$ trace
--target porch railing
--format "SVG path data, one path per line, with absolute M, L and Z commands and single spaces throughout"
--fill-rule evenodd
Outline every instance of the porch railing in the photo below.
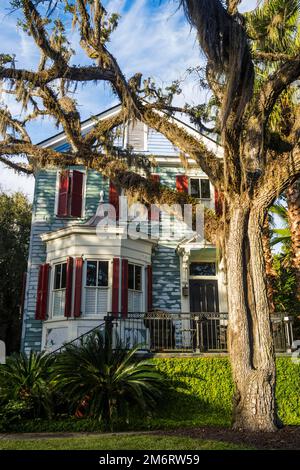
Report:
M 121 313 L 115 314 L 109 313 L 105 319 L 107 326 L 111 330 L 114 342 L 118 337 L 123 346 L 128 348 L 139 345 L 141 350 L 155 353 L 164 352 L 192 352 L 196 353 L 215 352 L 227 352 L 227 339 L 228 313 L 206 313 L 180 313 L 152 312 L 146 313 L 136 312 L 127 314 L 125 318 Z M 276 352 L 290 352 L 293 340 L 292 318 L 285 314 L 277 313 L 272 315 L 271 321 L 275 348 Z

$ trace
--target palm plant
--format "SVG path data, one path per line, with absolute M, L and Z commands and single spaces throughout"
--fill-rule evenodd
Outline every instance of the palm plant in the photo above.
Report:
M 39 417 L 43 415 L 50 417 L 52 413 L 52 392 L 49 380 L 50 373 L 54 358 L 48 355 L 31 351 L 28 357 L 23 353 L 13 355 L 8 358 L 6 364 L 0 367 L 0 399 L 3 404 L 7 404 L 11 402 L 19 403 L 25 405 L 33 417 Z
M 291 241 L 291 236 L 288 219 L 288 211 L 285 205 L 280 202 L 278 202 L 270 208 L 272 233 L 271 246 L 275 246 L 279 244 L 283 244 L 285 250 L 290 249 Z M 271 217 L 275 215 L 279 218 L 283 228 L 276 228 L 276 224 L 273 217 Z
M 54 366 L 54 380 L 56 390 L 62 393 L 72 404 L 76 415 L 82 415 L 91 416 L 104 422 L 105 426 L 111 429 L 114 417 L 127 411 L 128 414 L 134 405 L 144 412 L 153 410 L 162 395 L 165 384 L 165 380 L 162 374 L 156 370 L 154 364 L 148 361 L 136 359 L 137 347 L 126 351 L 118 339 L 114 348 L 108 331 L 104 333 L 96 332 L 81 340 L 79 344 L 70 344 L 65 346 L 65 350 L 58 356 Z

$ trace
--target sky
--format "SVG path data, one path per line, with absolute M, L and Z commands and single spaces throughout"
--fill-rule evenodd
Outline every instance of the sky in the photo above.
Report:
M 165 85 L 175 79 L 184 77 L 186 69 L 200 64 L 203 57 L 197 44 L 195 31 L 191 29 L 183 15 L 182 11 L 177 9 L 176 2 L 171 0 L 108 0 L 103 2 L 109 12 L 119 12 L 121 16 L 119 26 L 113 35 L 109 47 L 110 51 L 115 55 L 125 75 L 129 77 L 137 72 L 141 72 L 145 78 L 154 77 L 157 84 Z M 31 40 L 21 29 L 16 27 L 16 21 L 20 13 L 8 14 L 9 0 L 1 0 L 0 13 L 0 53 L 16 54 L 16 66 L 31 69 L 38 63 L 39 55 Z M 112 94 L 108 85 L 98 84 L 79 87 L 76 97 L 83 120 L 117 103 L 117 99 Z M 5 168 L 0 162 L 0 189 L 9 192 L 20 190 L 26 193 L 32 200 L 34 188 L 34 178 L 16 174 L 13 170 Z M 205 101 L 205 95 L 200 91 L 195 78 L 190 78 L 183 83 L 181 95 L 176 98 L 178 105 L 188 102 L 193 105 Z M 58 132 L 53 123 L 48 118 L 31 126 L 30 130 L 34 143 L 43 140 Z M 67 25 L 71 39 L 72 47 L 77 51 L 73 61 L 77 64 L 83 64 L 88 63 L 83 53 L 78 49 L 78 36 L 76 32 L 72 32 L 71 26 Z M 19 108 L 13 100 L 2 96 L 15 116 L 19 116 Z M 244 0 L 241 5 L 241 11 L 246 11 L 255 7 L 257 0 Z

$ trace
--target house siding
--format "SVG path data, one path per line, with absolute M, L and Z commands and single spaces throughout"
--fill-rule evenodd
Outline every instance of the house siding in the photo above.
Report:
M 99 172 L 92 170 L 86 170 L 82 167 L 75 168 L 86 172 L 84 199 L 84 209 L 82 218 L 58 218 L 55 213 L 57 192 L 57 174 L 59 170 L 51 168 L 43 169 L 37 172 L 34 197 L 27 282 L 24 307 L 22 339 L 22 348 L 27 354 L 31 350 L 40 350 L 42 341 L 42 321 L 35 319 L 35 314 L 39 266 L 46 261 L 46 245 L 41 239 L 42 234 L 87 221 L 96 213 L 100 198 L 100 191 L 103 191 L 103 202 L 109 202 L 109 180 L 103 177 Z M 177 221 L 173 221 L 167 213 L 162 213 L 160 225 L 156 233 L 160 238 L 153 251 L 152 258 L 153 292 L 153 308 L 168 311 L 181 312 L 181 295 L 180 258 L 176 251 L 177 244 L 187 233 L 184 224 Z M 163 157 L 164 162 L 161 166 L 153 165 L 152 172 L 159 174 L 161 184 L 176 190 L 176 175 L 189 173 L 201 176 L 205 174 L 199 169 L 184 169 L 180 164 L 178 159 L 171 158 L 168 164 L 168 157 L 178 157 L 179 152 L 163 135 L 152 129 L 148 129 L 145 154 Z M 56 151 L 65 152 L 70 148 L 68 144 L 64 143 L 56 147 Z M 121 145 L 123 140 L 120 135 L 115 143 Z
M 56 217 L 55 210 L 57 173 L 57 169 L 47 169 L 39 171 L 36 175 L 35 190 L 33 205 L 33 212 L 30 245 L 30 253 L 28 265 L 28 271 L 23 320 L 22 348 L 27 354 L 31 350 L 41 350 L 42 328 L 42 322 L 39 320 L 35 320 L 35 314 L 39 266 L 46 261 L 46 248 L 40 237 L 41 234 L 52 231 L 75 224 L 81 221 L 83 222 L 93 216 L 96 211 L 99 201 L 99 194 L 101 189 L 104 190 L 104 198 L 108 201 L 108 189 L 109 185 L 108 180 L 103 178 L 98 172 L 91 170 L 87 170 L 86 180 L 84 218 L 80 219 L 64 219 Z

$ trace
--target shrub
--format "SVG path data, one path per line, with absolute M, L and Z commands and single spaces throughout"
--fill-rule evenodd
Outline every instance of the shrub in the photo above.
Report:
M 24 353 L 11 355 L 7 360 L 7 363 L 0 368 L 0 401 L 8 407 L 9 413 L 13 414 L 14 406 L 18 414 L 21 408 L 28 415 L 34 417 L 46 416 L 50 417 L 53 409 L 52 390 L 51 384 L 49 378 L 54 357 L 32 351 L 28 357 Z M 15 404 L 11 409 L 10 404 Z
M 125 413 L 128 417 L 133 407 L 137 406 L 140 411 L 147 413 L 155 408 L 158 401 L 162 396 L 162 392 L 165 385 L 163 373 L 159 372 L 151 361 L 140 360 L 136 357 L 137 347 L 128 351 L 123 349 L 120 342 L 113 349 L 108 333 L 97 332 L 82 339 L 79 345 L 73 344 L 66 345 L 65 350 L 55 360 L 53 380 L 55 384 L 55 389 L 64 395 L 72 403 L 74 412 L 78 416 L 90 416 L 103 421 L 107 427 L 111 428 L 114 420 Z

